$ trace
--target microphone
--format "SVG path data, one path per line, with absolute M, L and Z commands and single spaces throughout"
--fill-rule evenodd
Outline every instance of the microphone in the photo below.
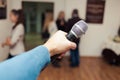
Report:
M 87 23 L 82 20 L 79 21 L 73 25 L 73 26 L 69 33 L 68 33 L 66 37 L 67 37 L 67 39 L 73 42 L 77 41 L 75 40 L 79 38 L 84 34 L 86 33 L 84 32 L 86 32 L 88 28 Z
M 82 20 L 79 21 L 73 25 L 72 29 L 70 31 L 66 36 L 67 39 L 73 42 L 77 42 L 75 41 L 80 38 L 84 33 L 85 35 L 85 31 L 86 32 L 88 28 L 87 23 Z M 52 57 L 51 56 L 51 60 L 52 64 L 54 64 L 58 62 L 59 61 L 61 61 L 56 59 L 61 55 L 59 54 L 57 55 L 56 55 Z
M 73 25 L 72 29 L 70 31 L 66 36 L 67 39 L 71 41 L 76 43 L 76 40 L 80 38 L 84 33 L 85 35 L 85 31 L 86 32 L 88 28 L 87 23 L 82 20 L 79 21 Z M 61 61 L 56 59 L 61 55 L 59 54 L 57 55 L 55 55 L 55 56 L 51 58 L 52 62 L 52 64 L 54 64 L 58 62 L 59 61 Z

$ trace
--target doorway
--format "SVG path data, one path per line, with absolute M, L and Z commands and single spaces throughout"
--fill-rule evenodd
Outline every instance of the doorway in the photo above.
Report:
M 44 43 L 44 39 L 42 39 L 41 35 L 43 23 L 44 23 L 44 15 L 47 10 L 52 10 L 50 11 L 54 12 L 54 3 L 42 2 L 27 2 L 23 1 L 22 4 L 23 10 L 25 17 L 25 30 L 26 34 L 25 39 L 26 50 L 29 50 L 39 45 Z

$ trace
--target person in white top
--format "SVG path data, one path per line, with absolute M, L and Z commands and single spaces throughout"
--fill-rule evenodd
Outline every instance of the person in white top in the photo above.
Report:
M 52 11 L 47 11 L 45 14 L 45 19 L 43 28 L 43 32 L 48 31 L 49 35 L 49 37 L 54 36 L 52 35 L 58 31 L 56 23 L 54 20 Z M 51 62 L 53 62 L 55 63 L 53 63 L 51 64 L 55 67 L 60 67 L 60 65 L 58 61 L 57 60 L 58 60 L 60 59 L 55 57 L 58 57 L 57 56 L 57 55 L 54 56 L 51 57 Z M 56 61 L 58 62 L 54 62 L 54 60 L 56 58 Z
M 57 26 L 53 18 L 53 13 L 51 11 L 47 11 L 45 14 L 45 19 L 43 27 L 43 32 L 48 31 L 48 32 L 50 36 L 48 37 L 51 37 L 54 33 L 58 31 Z
M 50 36 L 50 37 L 58 31 L 57 27 L 54 21 L 50 22 L 50 23 L 48 27 L 48 29 Z
M 24 38 L 24 28 L 23 23 L 24 19 L 22 10 L 12 10 L 10 14 L 10 18 L 13 23 L 15 24 L 12 29 L 12 33 L 10 38 L 9 36 L 3 44 L 4 47 L 5 45 L 10 47 L 10 51 L 9 58 L 13 57 L 14 56 L 18 55 L 24 52 L 25 51 L 24 44 L 24 40 L 23 42 Z

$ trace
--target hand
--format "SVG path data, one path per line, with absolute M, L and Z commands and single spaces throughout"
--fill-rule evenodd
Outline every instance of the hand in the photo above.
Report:
M 1 45 L 3 49 L 6 44 L 4 43 L 3 43 Z
M 71 49 L 75 49 L 76 48 L 76 44 L 70 41 L 66 38 L 67 33 L 66 33 L 62 31 L 59 31 L 55 33 L 44 45 L 44 46 L 48 48 L 49 51 L 51 56 L 65 52 Z
M 11 40 L 10 42 L 10 38 L 8 38 L 6 39 L 6 43 L 9 47 Z
M 5 42 L 4 43 L 3 42 L 1 46 L 3 47 L 6 46 L 10 46 L 10 38 L 7 38 Z

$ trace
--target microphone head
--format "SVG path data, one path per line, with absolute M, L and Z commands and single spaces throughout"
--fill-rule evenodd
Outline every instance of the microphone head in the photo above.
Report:
M 73 25 L 72 29 L 71 30 L 71 31 L 76 37 L 80 37 L 82 34 L 86 34 L 84 33 L 86 32 L 88 28 L 87 23 L 82 20 L 79 21 Z

